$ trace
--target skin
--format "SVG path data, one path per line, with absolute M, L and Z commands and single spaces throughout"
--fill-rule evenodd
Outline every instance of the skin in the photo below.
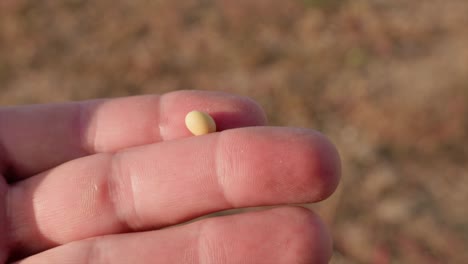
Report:
M 291 263 L 328 263 L 331 253 L 331 240 L 328 232 L 318 216 L 306 209 L 281 205 L 320 201 L 332 194 L 338 183 L 340 175 L 340 161 L 336 149 L 324 136 L 312 130 L 282 127 L 267 127 L 264 111 L 250 99 L 229 94 L 197 91 L 180 91 L 159 96 L 153 95 L 62 104 L 0 108 L 0 263 Z M 195 137 L 185 128 L 184 115 L 194 109 L 206 112 L 214 118 L 220 132 Z M 219 210 L 269 205 L 280 205 L 273 209 L 206 219 L 185 224 L 179 224 Z

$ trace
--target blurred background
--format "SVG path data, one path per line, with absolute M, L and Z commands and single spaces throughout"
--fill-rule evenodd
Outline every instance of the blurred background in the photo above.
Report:
M 7 105 L 56 102 L 163 92 L 184 89 L 222 90 L 252 97 L 266 109 L 271 124 L 314 128 L 328 135 L 337 146 L 343 158 L 343 180 L 337 192 L 327 201 L 308 206 L 318 211 L 328 224 L 334 236 L 335 248 L 332 263 L 468 263 L 468 11 L 468 0 L 432 0 L 418 1 L 396 0 L 165 0 L 100 0 L 96 1 L 76 0 L 0 0 L 0 104 Z

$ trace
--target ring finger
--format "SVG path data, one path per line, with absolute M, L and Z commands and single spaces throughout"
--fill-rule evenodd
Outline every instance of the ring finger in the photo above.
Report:
M 40 263 L 153 263 L 180 263 L 227 264 L 248 263 L 257 264 L 261 263 L 276 264 L 288 263 L 315 264 L 328 263 L 331 253 L 331 241 L 327 232 L 319 218 L 307 209 L 291 207 L 287 207 L 202 220 L 188 225 L 156 231 L 108 236 L 84 240 L 58 247 L 31 257 L 16 264 Z

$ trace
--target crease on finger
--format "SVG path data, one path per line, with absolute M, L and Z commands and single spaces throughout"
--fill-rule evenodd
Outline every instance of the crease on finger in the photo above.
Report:
M 85 245 L 88 244 L 88 248 L 84 251 L 86 251 L 86 257 L 84 257 L 83 262 L 85 264 L 96 264 L 94 263 L 105 264 L 110 263 L 107 257 L 106 258 L 105 250 L 101 249 L 103 248 L 103 240 L 107 238 L 104 237 L 97 237 L 91 239 L 90 243 L 84 243 Z M 77 242 L 80 243 L 82 242 Z
M 216 241 L 215 238 L 217 236 L 211 236 L 209 230 L 213 230 L 214 221 L 213 223 L 210 218 L 200 223 L 199 224 L 199 234 L 197 240 L 197 244 L 198 264 L 206 264 L 227 263 L 227 257 L 225 247 L 225 243 Z M 222 235 L 218 233 L 217 235 Z
M 109 195 L 109 200 L 114 214 L 121 225 L 123 227 L 127 230 L 136 230 L 142 223 L 136 210 L 136 206 L 134 196 L 135 191 L 134 184 L 134 177 L 131 171 L 123 169 L 123 164 L 121 161 L 121 156 L 117 153 L 113 154 L 109 162 L 109 166 L 107 180 Z
M 233 199 L 229 197 L 228 190 L 226 186 L 226 177 L 228 177 L 227 172 L 227 165 L 232 164 L 232 155 L 225 155 L 226 151 L 223 144 L 224 138 L 224 133 L 219 133 L 215 143 L 214 159 L 215 163 L 215 169 L 217 184 L 220 191 L 222 197 L 229 208 L 236 208 L 236 204 L 234 203 Z
M 166 94 L 159 96 L 158 112 L 156 116 L 157 116 L 158 120 L 157 119 L 158 127 L 157 132 L 159 135 L 159 141 L 164 141 L 166 138 L 167 123 L 167 119 L 163 117 L 166 116 L 165 113 L 164 108 L 165 110 L 165 101 L 167 101 L 163 98 L 167 98 Z
M 97 121 L 95 125 L 93 125 L 91 123 L 89 112 L 85 106 L 91 107 L 90 102 L 76 102 L 77 112 L 77 117 L 78 115 L 77 121 L 79 145 L 83 152 L 88 154 L 95 153 L 96 147 L 96 143 L 97 133 L 96 135 L 97 127 Z

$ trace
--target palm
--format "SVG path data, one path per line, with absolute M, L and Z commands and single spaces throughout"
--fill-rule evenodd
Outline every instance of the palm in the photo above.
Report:
M 151 96 L 63 105 L 10 108 L 0 110 L 0 144 L 4 149 L 5 156 L 0 161 L 9 183 L 0 180 L 0 214 L 0 233 L 0 261 L 17 260 L 21 263 L 86 263 L 323 263 L 329 258 L 329 239 L 318 218 L 310 212 L 297 208 L 283 208 L 204 220 L 168 229 L 161 229 L 219 210 L 256 206 L 311 202 L 326 198 L 335 189 L 339 175 L 339 161 L 335 150 L 325 138 L 311 131 L 286 128 L 272 128 L 266 127 L 234 129 L 201 137 L 190 137 L 183 124 L 184 114 L 195 109 L 211 111 L 221 130 L 264 124 L 264 118 L 260 109 L 250 101 L 237 97 L 201 92 L 176 92 L 163 97 Z

